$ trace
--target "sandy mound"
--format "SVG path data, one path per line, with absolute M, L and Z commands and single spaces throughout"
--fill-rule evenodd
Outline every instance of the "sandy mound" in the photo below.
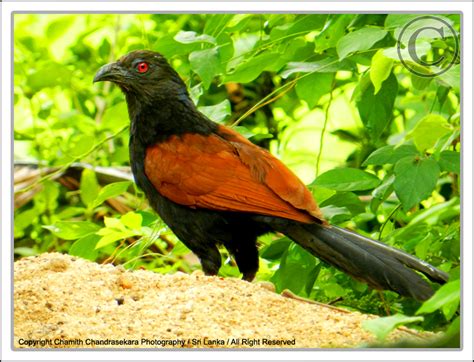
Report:
M 174 348 L 183 347 L 260 348 L 271 347 L 295 348 L 352 347 L 374 342 L 373 336 L 361 328 L 361 322 L 374 317 L 281 296 L 269 290 L 268 286 L 230 278 L 208 277 L 199 272 L 190 275 L 179 273 L 172 275 L 163 275 L 141 270 L 131 271 L 111 265 L 99 265 L 79 258 L 55 253 L 21 259 L 14 265 L 14 347 L 55 348 L 88 348 L 93 347 L 116 348 Z M 391 340 L 412 339 L 420 341 L 427 338 L 403 328 L 392 333 Z

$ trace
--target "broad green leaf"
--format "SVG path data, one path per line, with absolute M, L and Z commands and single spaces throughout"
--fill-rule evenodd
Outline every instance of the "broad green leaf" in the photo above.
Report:
M 99 249 L 111 244 L 119 240 L 122 240 L 139 235 L 139 233 L 131 230 L 119 231 L 112 229 L 106 231 L 105 233 L 101 233 L 102 236 L 95 246 L 95 249 Z
M 405 45 L 408 45 L 410 41 L 414 39 L 419 40 L 423 40 L 442 39 L 447 36 L 452 36 L 452 30 L 444 23 L 439 20 L 442 20 L 452 26 L 453 22 L 447 18 L 439 15 L 426 17 L 426 16 L 421 15 L 411 22 L 407 22 L 402 26 L 396 28 L 394 34 L 395 39 Z
M 284 237 L 270 243 L 270 244 L 262 248 L 259 253 L 262 258 L 269 260 L 277 260 L 281 258 L 283 254 L 287 251 L 292 242 L 289 238 Z
M 140 229 L 142 225 L 142 216 L 138 213 L 132 212 L 128 212 L 128 213 L 121 216 L 120 219 L 123 225 L 130 229 Z
M 430 196 L 436 185 L 440 170 L 437 162 L 431 158 L 421 159 L 417 157 L 409 156 L 397 162 L 394 169 L 395 173 L 394 189 L 403 206 L 403 210 L 408 210 L 423 200 Z
M 289 62 L 281 73 L 282 78 L 287 78 L 291 75 L 295 73 L 307 73 L 311 72 L 328 73 L 333 73 L 339 70 L 352 70 L 352 65 L 346 60 L 340 61 L 334 57 L 326 57 L 324 59 L 312 62 Z
M 229 23 L 235 16 L 234 14 L 213 14 L 211 15 L 207 15 L 204 30 L 203 32 L 212 36 L 216 36 L 216 34 L 222 31 Z
M 174 57 L 172 56 L 187 55 L 193 51 L 200 49 L 202 43 L 196 42 L 188 43 L 186 44 L 175 40 L 173 35 L 165 35 L 158 40 L 154 45 L 153 43 L 152 49 L 160 53 L 168 58 Z
M 363 162 L 362 166 L 371 165 L 378 165 L 382 166 L 386 164 L 394 164 L 399 160 L 405 157 L 410 156 L 414 156 L 419 154 L 416 148 L 412 145 L 402 145 L 398 147 L 388 145 L 383 147 L 379 148 L 370 154 L 367 159 Z
M 66 86 L 69 84 L 72 77 L 72 73 L 71 70 L 62 64 L 52 62 L 48 62 L 42 66 L 40 65 L 36 68 L 34 72 L 28 75 L 27 79 L 27 83 L 34 93 L 35 92 L 47 87 L 62 86 Z
M 46 36 L 49 41 L 53 41 L 62 36 L 66 35 L 68 32 L 67 30 L 75 23 L 76 17 L 71 15 L 67 16 L 63 16 L 54 21 L 50 23 L 46 29 Z
M 444 85 L 452 88 L 457 92 L 459 92 L 461 83 L 460 76 L 460 66 L 459 64 L 457 65 L 453 65 L 450 69 L 434 78 L 442 85 Z
M 105 187 L 101 189 L 97 197 L 93 202 L 91 207 L 94 208 L 100 205 L 105 201 L 110 198 L 116 197 L 124 193 L 130 186 L 132 184 L 131 181 L 120 181 L 122 182 L 117 182 L 106 185 Z
M 319 99 L 324 95 L 328 93 L 332 90 L 332 85 L 334 77 L 334 73 L 313 73 L 297 81 L 295 89 L 298 97 L 307 102 L 309 108 L 313 108 L 317 104 Z
M 378 140 L 391 121 L 393 108 L 398 88 L 398 84 L 397 79 L 392 72 L 391 75 L 383 82 L 382 87 L 378 93 L 374 95 L 374 85 L 370 82 L 361 82 L 357 104 L 358 109 L 361 119 L 365 126 L 368 133 L 373 140 L 374 141 Z
M 265 52 L 241 63 L 237 67 L 232 73 L 227 74 L 224 78 L 224 83 L 233 82 L 244 83 L 248 83 L 252 81 L 258 77 L 262 72 L 271 68 L 275 65 L 275 61 L 281 57 L 278 53 L 273 53 Z
M 460 153 L 455 151 L 445 150 L 440 153 L 439 161 L 438 162 L 440 166 L 442 171 L 453 172 L 459 174 L 460 174 Z
M 14 238 L 21 238 L 25 236 L 25 232 L 27 228 L 35 222 L 37 217 L 40 215 L 35 208 L 32 208 L 24 211 L 20 211 L 16 210 L 14 216 Z
M 387 16 L 384 23 L 385 28 L 389 31 L 401 27 L 407 23 L 408 22 L 416 18 L 420 17 L 420 15 L 418 14 L 407 14 L 403 13 L 405 14 L 391 14 L 387 15 Z
M 44 225 L 43 228 L 50 230 L 53 234 L 62 239 L 67 240 L 75 240 L 90 234 L 94 233 L 100 229 L 98 225 L 88 221 L 59 221 L 51 225 Z
M 196 43 L 207 43 L 216 44 L 216 42 L 215 38 L 209 35 L 205 34 L 198 35 L 196 32 L 192 31 L 181 31 L 175 35 L 174 38 L 177 42 L 185 44 Z
M 388 78 L 391 73 L 392 68 L 394 60 L 385 56 L 382 49 L 376 52 L 372 58 L 370 70 L 370 78 L 374 87 L 374 94 L 377 94 L 380 90 L 384 81 Z
M 340 60 L 344 59 L 349 55 L 355 52 L 368 50 L 376 43 L 385 37 L 388 33 L 384 30 L 379 28 L 373 28 L 365 27 L 347 34 L 340 39 L 337 43 L 337 51 Z
M 203 85 L 205 89 L 207 89 L 215 76 L 221 73 L 220 59 L 219 55 L 219 51 L 217 47 L 213 47 L 215 48 L 206 49 L 192 52 L 189 56 L 189 60 L 192 68 L 194 72 L 200 76 Z
M 434 79 L 431 77 L 425 77 L 419 76 L 413 73 L 410 74 L 412 84 L 414 88 L 419 90 L 423 90 L 428 87 L 431 82 Z M 423 71 L 419 72 L 423 74 Z
M 384 202 L 392 193 L 394 189 L 393 184 L 396 177 L 392 174 L 387 174 L 387 175 L 379 186 L 375 188 L 372 192 L 372 199 L 370 203 L 370 208 L 373 213 L 375 213 L 382 202 Z
M 376 187 L 380 184 L 380 180 L 374 175 L 358 169 L 352 168 L 338 168 L 326 172 L 317 177 L 313 184 L 319 186 L 339 191 L 359 191 L 372 189 Z
M 71 255 L 77 256 L 93 261 L 95 261 L 98 255 L 98 253 L 95 248 L 97 243 L 100 239 L 100 236 L 96 234 L 89 234 L 75 241 L 71 246 L 68 252 Z
M 443 116 L 436 114 L 429 114 L 422 118 L 408 135 L 407 134 L 408 138 L 412 138 L 415 144 L 419 151 L 423 152 L 433 147 L 440 138 L 451 131 L 451 129 L 447 121 Z
M 449 132 L 443 136 L 438 139 L 434 147 L 434 154 L 435 154 L 439 155 L 442 151 L 447 150 L 451 147 L 455 141 L 460 135 L 460 130 L 458 129 L 454 129 Z
M 113 131 L 118 131 L 130 122 L 128 116 L 127 105 L 125 101 L 123 101 L 111 106 L 107 106 L 104 111 L 101 124 L 101 127 L 105 129 L 109 129 Z
M 409 60 L 411 57 L 408 47 L 404 48 L 398 48 L 397 46 L 383 49 L 383 55 L 398 62 L 402 59 L 411 64 L 409 65 L 419 68 L 422 72 L 422 70 L 426 69 Z M 424 56 L 429 52 L 431 48 L 431 44 L 425 40 L 421 39 L 416 42 L 415 48 L 416 46 L 416 53 L 420 58 Z M 428 74 L 431 73 L 427 70 L 424 71 Z
M 100 189 L 95 172 L 92 170 L 85 168 L 81 174 L 80 187 L 80 196 L 81 200 L 85 206 L 89 207 L 97 197 Z
M 314 40 L 315 44 L 315 52 L 320 53 L 327 49 L 335 47 L 340 38 L 341 38 L 345 35 L 345 31 L 347 27 L 354 17 L 356 15 L 350 14 L 333 14 L 329 16 L 323 29 Z
M 362 322 L 362 328 L 374 334 L 379 340 L 383 340 L 394 330 L 401 325 L 405 325 L 411 323 L 423 321 L 423 317 L 412 317 L 399 314 L 392 315 L 394 316 L 383 317 Z
M 432 297 L 423 303 L 421 307 L 416 312 L 417 315 L 431 313 L 439 309 L 448 304 L 460 299 L 460 279 L 447 283 L 438 289 Z
M 321 202 L 319 204 L 320 207 L 331 206 L 341 207 L 345 208 L 350 211 L 351 215 L 356 215 L 361 213 L 365 211 L 365 207 L 357 195 L 352 192 L 337 192 L 336 194 Z
M 226 98 L 225 100 L 215 105 L 211 106 L 204 106 L 198 107 L 199 111 L 206 115 L 207 117 L 215 122 L 220 123 L 224 121 L 231 113 L 231 107 L 230 103 Z
M 298 15 L 293 22 L 286 23 L 282 25 L 274 27 L 270 33 L 270 39 L 273 41 L 284 38 L 299 36 L 303 35 L 311 31 L 320 29 L 324 26 L 327 16 L 328 15 L 322 14 L 306 14 L 302 15 Z
M 87 154 L 94 148 L 95 144 L 95 136 L 86 134 L 78 134 L 72 136 L 69 141 L 64 147 L 64 153 L 73 158 L 83 157 L 83 155 Z
M 325 219 L 329 221 L 332 224 L 337 224 L 351 219 L 352 215 L 348 208 L 346 207 L 340 207 L 329 205 L 327 206 L 321 207 L 320 209 L 323 214 Z
M 346 290 L 338 284 L 336 283 L 328 283 L 324 285 L 324 292 L 327 297 L 331 299 L 333 299 L 341 297 L 347 294 Z
M 304 294 L 307 281 L 309 274 L 313 271 L 316 264 L 316 258 L 299 246 L 293 243 L 292 242 L 282 258 L 279 268 L 272 277 L 271 280 L 275 285 L 278 292 L 280 292 L 284 289 L 288 289 L 297 294 L 302 293 Z M 298 278 L 293 277 L 298 274 Z

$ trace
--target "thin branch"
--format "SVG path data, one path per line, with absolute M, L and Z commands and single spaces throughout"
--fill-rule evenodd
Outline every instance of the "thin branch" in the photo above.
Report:
M 331 87 L 330 96 L 325 112 L 325 116 L 324 121 L 323 128 L 321 132 L 320 142 L 318 154 L 316 164 L 316 172 L 315 176 L 317 177 L 319 174 L 320 163 L 323 149 L 324 142 L 324 138 L 326 131 L 329 118 L 329 112 L 333 99 L 333 95 L 335 84 L 335 76 L 334 78 Z
M 383 231 L 384 229 L 387 224 L 398 210 L 400 209 L 401 205 L 402 204 L 398 204 L 390 214 L 384 222 L 381 227 L 380 230 L 378 238 L 379 242 L 381 239 L 381 235 L 382 237 Z

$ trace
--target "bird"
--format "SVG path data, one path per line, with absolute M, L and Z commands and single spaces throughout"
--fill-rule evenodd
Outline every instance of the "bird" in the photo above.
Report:
M 422 301 L 429 299 L 434 293 L 433 287 L 425 278 L 442 285 L 448 281 L 448 274 L 406 252 L 327 222 L 309 190 L 297 176 L 270 152 L 254 144 L 231 128 L 213 121 L 199 111 L 191 99 L 184 81 L 163 55 L 151 50 L 135 50 L 110 63 L 99 68 L 92 82 L 108 81 L 117 85 L 125 95 L 130 123 L 129 151 L 131 168 L 136 183 L 143 191 L 151 206 L 174 233 L 199 259 L 205 275 L 217 275 L 221 265 L 221 257 L 218 247 L 223 245 L 233 257 L 245 281 L 253 281 L 259 267 L 257 237 L 270 232 L 282 233 L 318 258 L 377 290 L 392 290 L 403 296 Z

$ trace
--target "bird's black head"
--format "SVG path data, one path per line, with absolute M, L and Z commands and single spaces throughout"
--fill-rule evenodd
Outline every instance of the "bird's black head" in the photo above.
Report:
M 104 65 L 99 69 L 94 78 L 93 82 L 106 81 L 110 81 L 118 85 L 127 96 L 144 100 L 150 101 L 170 95 L 175 96 L 179 94 L 187 93 L 185 84 L 176 72 L 168 63 L 166 59 L 159 53 L 147 50 L 133 51 L 122 57 L 116 62 Z

